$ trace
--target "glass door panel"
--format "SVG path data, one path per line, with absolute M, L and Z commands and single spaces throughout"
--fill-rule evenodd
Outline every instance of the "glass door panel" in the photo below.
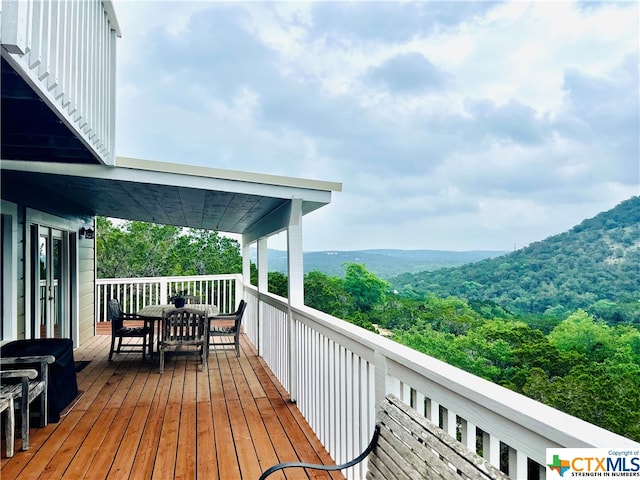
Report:
M 68 291 L 68 270 L 66 266 L 67 258 L 65 244 L 67 237 L 63 231 L 41 226 L 39 230 L 38 241 L 38 278 L 36 279 L 38 296 L 38 309 L 36 316 L 38 323 L 38 328 L 36 334 L 39 338 L 67 338 L 69 334 L 69 325 L 64 322 L 66 309 L 65 296 Z
M 47 328 L 48 308 L 48 290 L 49 240 L 48 229 L 40 229 L 38 252 L 39 266 L 38 293 L 39 297 L 39 314 L 38 331 L 37 333 L 39 338 L 48 338 Z

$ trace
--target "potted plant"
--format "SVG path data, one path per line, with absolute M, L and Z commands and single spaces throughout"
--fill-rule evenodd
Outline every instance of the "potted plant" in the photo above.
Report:
M 187 292 L 183 290 L 173 294 L 169 299 L 170 302 L 173 303 L 176 308 L 181 308 L 185 306 L 185 300 L 184 296 Z

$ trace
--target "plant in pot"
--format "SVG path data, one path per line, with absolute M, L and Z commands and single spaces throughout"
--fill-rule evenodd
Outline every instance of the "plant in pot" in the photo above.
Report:
M 187 292 L 183 290 L 173 294 L 169 299 L 170 302 L 173 303 L 176 308 L 181 308 L 185 306 L 185 300 L 184 296 Z

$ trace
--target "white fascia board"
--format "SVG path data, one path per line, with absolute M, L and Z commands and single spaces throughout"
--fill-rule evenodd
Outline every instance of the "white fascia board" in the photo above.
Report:
M 342 189 L 342 184 L 337 182 L 333 182 L 265 174 L 230 170 L 199 166 L 161 162 L 123 157 L 116 157 L 116 166 L 120 168 L 128 168 L 147 171 L 161 172 L 183 174 L 208 178 L 215 178 L 253 183 L 294 187 L 317 190 L 335 191 L 340 192 Z
M 290 185 L 266 183 L 270 176 L 251 174 L 244 175 L 258 175 L 264 182 L 252 181 L 247 179 L 233 178 L 230 170 L 226 176 L 198 175 L 192 172 L 193 167 L 178 165 L 182 171 L 165 171 L 124 167 L 110 167 L 102 165 L 68 164 L 41 162 L 3 160 L 0 165 L 2 169 L 57 175 L 64 175 L 118 181 L 170 186 L 255 195 L 282 199 L 301 198 L 306 201 L 328 204 L 331 200 L 331 188 L 320 189 L 321 186 L 327 187 L 335 184 L 310 180 L 301 180 L 297 186 L 292 178 Z M 194 167 L 210 171 L 217 171 L 205 167 Z M 240 178 L 243 173 L 238 171 Z

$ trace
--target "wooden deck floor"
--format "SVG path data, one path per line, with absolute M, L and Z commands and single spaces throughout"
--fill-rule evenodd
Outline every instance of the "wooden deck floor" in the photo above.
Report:
M 21 440 L 16 440 L 16 455 L 10 459 L 6 458 L 3 443 L 0 475 L 1 479 L 174 479 L 257 479 L 263 470 L 278 462 L 299 460 L 311 462 L 332 463 L 326 451 L 273 375 L 249 344 L 243 340 L 241 357 L 237 359 L 231 350 L 211 352 L 208 372 L 202 372 L 196 357 L 174 357 L 167 362 L 164 375 L 159 374 L 157 361 L 142 362 L 139 355 L 118 355 L 112 363 L 107 361 L 110 336 L 99 335 L 74 352 L 75 361 L 90 360 L 90 364 L 77 374 L 79 389 L 84 392 L 78 402 L 60 422 L 31 430 L 31 448 L 21 452 Z M 330 477 L 323 473 L 293 469 L 288 471 L 286 478 L 344 478 L 338 473 Z M 281 473 L 269 478 L 285 478 Z

